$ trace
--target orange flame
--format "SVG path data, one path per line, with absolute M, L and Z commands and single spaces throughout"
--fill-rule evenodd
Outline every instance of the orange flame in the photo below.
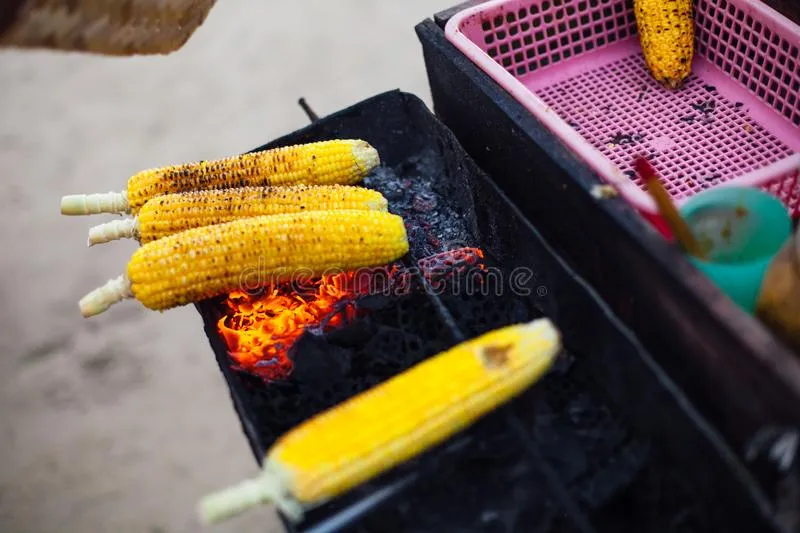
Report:
M 289 283 L 269 286 L 255 295 L 240 291 L 229 293 L 226 303 L 230 311 L 218 321 L 218 329 L 225 340 L 230 354 L 240 368 L 269 380 L 281 379 L 288 376 L 292 368 L 292 363 L 288 355 L 289 350 L 306 329 L 321 327 L 326 331 L 348 322 L 356 316 L 354 299 L 359 295 L 353 285 L 354 273 L 340 273 L 325 276 L 310 283 L 301 290 Z
M 306 330 L 321 329 L 324 333 L 344 325 L 357 317 L 356 299 L 375 290 L 381 291 L 381 283 L 388 283 L 384 288 L 393 286 L 399 291 L 408 288 L 408 277 L 412 274 L 396 265 L 383 269 L 363 270 L 358 273 L 346 272 L 323 276 L 300 287 L 291 283 L 269 285 L 254 294 L 241 291 L 230 292 L 226 301 L 228 311 L 218 322 L 217 327 L 237 368 L 259 376 L 269 381 L 288 378 L 293 366 L 289 354 L 290 349 Z M 418 264 L 420 272 L 430 283 L 438 283 L 469 268 L 485 269 L 483 252 L 476 248 L 459 248 L 420 260 Z

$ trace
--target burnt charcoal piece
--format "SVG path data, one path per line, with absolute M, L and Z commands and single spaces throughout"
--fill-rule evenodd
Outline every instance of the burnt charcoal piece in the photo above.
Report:
M 721 177 L 720 174 L 712 174 L 699 178 L 702 180 L 709 182 L 715 181 Z
M 626 176 L 633 180 L 637 179 L 637 175 L 635 171 L 633 170 L 627 170 L 623 172 Z
M 360 297 L 358 301 L 358 309 L 361 309 L 369 311 L 375 311 L 384 309 L 389 305 L 391 300 L 387 296 L 380 294 L 370 294 L 366 296 Z M 332 339 L 329 335 L 328 340 Z
M 705 84 L 703 87 L 706 91 L 711 92 L 716 92 L 716 87 L 712 85 L 708 84 Z
M 696 119 L 696 115 L 688 115 L 683 117 L 682 118 L 681 116 L 679 120 L 688 124 L 690 124 L 694 123 Z
M 292 377 L 293 381 L 304 384 L 319 385 L 332 381 L 339 381 L 349 374 L 353 352 L 349 349 L 339 347 L 332 345 L 322 336 L 306 332 L 300 337 L 291 350 L 289 355 L 293 362 Z

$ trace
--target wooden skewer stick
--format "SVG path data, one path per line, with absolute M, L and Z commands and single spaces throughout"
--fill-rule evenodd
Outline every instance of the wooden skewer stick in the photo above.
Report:
M 675 236 L 679 244 L 687 253 L 701 259 L 705 259 L 706 254 L 704 253 L 687 222 L 683 219 L 668 193 L 664 187 L 651 164 L 642 156 L 638 156 L 634 163 L 636 171 L 646 184 L 648 192 L 655 202 L 661 214 Z

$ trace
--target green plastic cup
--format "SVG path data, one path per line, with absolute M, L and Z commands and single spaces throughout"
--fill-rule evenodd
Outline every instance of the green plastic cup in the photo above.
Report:
M 702 192 L 691 198 L 679 210 L 688 223 L 706 254 L 707 260 L 702 260 L 690 255 L 689 260 L 718 286 L 722 291 L 745 311 L 754 314 L 761 286 L 767 269 L 771 261 L 791 235 L 792 223 L 787 209 L 778 198 L 760 189 L 745 187 L 721 187 Z

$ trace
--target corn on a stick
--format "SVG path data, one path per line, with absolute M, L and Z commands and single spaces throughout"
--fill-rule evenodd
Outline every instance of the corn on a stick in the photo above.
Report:
M 151 199 L 143 206 L 136 217 L 115 220 L 90 228 L 88 242 L 90 246 L 124 238 L 136 239 L 143 244 L 189 229 L 223 223 L 243 218 L 286 213 L 349 209 L 387 211 L 388 202 L 379 192 L 361 187 L 340 185 L 316 186 L 295 185 L 297 186 L 254 187 L 169 194 Z
M 502 328 L 456 346 L 419 364 L 387 381 L 303 423 L 278 440 L 267 454 L 262 473 L 257 477 L 202 499 L 199 509 L 202 521 L 218 522 L 261 503 L 273 502 L 291 519 L 300 520 L 306 510 L 331 499 L 444 441 L 531 386 L 547 372 L 560 350 L 560 333 L 548 319 L 540 319 Z
M 86 317 L 99 314 L 115 303 L 133 297 L 151 310 L 164 310 L 238 290 L 294 279 L 298 276 L 312 276 L 341 271 L 384 265 L 405 255 L 409 246 L 403 219 L 397 215 L 378 211 L 338 210 L 286 214 L 245 218 L 222 224 L 191 229 L 148 243 L 136 250 L 128 264 L 126 273 L 85 296 L 80 302 L 81 313 Z
M 65 215 L 85 215 L 103 213 L 137 214 L 139 210 L 151 198 L 166 194 L 201 190 L 303 184 L 308 185 L 353 184 L 358 182 L 380 164 L 378 152 L 368 143 L 361 140 L 333 140 L 268 150 L 212 161 L 203 161 L 147 170 L 137 173 L 129 179 L 126 191 L 101 194 L 63 196 L 61 203 L 61 212 Z

